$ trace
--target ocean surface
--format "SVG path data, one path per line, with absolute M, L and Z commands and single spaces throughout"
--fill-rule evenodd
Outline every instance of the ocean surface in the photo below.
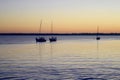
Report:
M 37 37 L 35 36 L 0 36 L 0 80 L 120 80 L 120 36 L 101 36 L 101 40 L 97 41 L 95 40 L 96 36 L 57 36 L 58 40 L 57 42 L 50 43 L 49 41 L 45 42 L 46 43 L 36 43 L 35 38 Z M 44 37 L 48 40 L 49 36 Z

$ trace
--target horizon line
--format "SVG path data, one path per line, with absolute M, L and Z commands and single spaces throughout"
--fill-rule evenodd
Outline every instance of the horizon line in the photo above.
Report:
M 120 35 L 120 33 L 0 33 L 0 35 L 98 35 L 96 34 L 101 35 Z

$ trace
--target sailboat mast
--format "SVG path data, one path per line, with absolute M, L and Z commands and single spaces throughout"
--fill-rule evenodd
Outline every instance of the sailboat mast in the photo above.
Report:
M 41 19 L 40 23 L 39 34 L 41 33 L 42 21 Z
M 51 34 L 53 34 L 53 22 L 51 22 Z
M 99 33 L 99 26 L 97 26 L 97 37 Z

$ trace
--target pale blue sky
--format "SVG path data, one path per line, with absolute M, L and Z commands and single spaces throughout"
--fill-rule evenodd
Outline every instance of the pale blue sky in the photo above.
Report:
M 120 0 L 0 0 L 0 10 L 3 14 L 7 12 L 25 12 L 30 11 L 30 12 L 34 11 L 35 13 L 38 12 L 42 13 L 53 12 L 53 13 L 58 11 L 65 12 L 65 11 L 67 12 L 68 11 L 73 12 L 73 11 L 77 12 L 81 10 L 93 10 L 91 11 L 96 10 L 96 11 L 103 10 L 108 10 L 108 11 L 112 10 L 118 12 L 120 12 L 119 9 L 120 11 Z

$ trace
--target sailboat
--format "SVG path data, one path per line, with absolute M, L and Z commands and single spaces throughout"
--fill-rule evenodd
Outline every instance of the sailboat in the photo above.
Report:
M 99 27 L 97 27 L 97 35 L 96 40 L 100 40 L 100 37 L 98 36 L 99 32 Z
M 56 42 L 57 41 L 57 37 L 55 37 L 51 36 L 49 39 L 50 42 Z M 53 35 L 53 23 L 51 21 L 51 35 Z
M 46 39 L 43 37 L 36 37 L 36 42 L 46 42 Z M 39 33 L 41 33 L 42 21 L 41 19 L 40 26 Z

